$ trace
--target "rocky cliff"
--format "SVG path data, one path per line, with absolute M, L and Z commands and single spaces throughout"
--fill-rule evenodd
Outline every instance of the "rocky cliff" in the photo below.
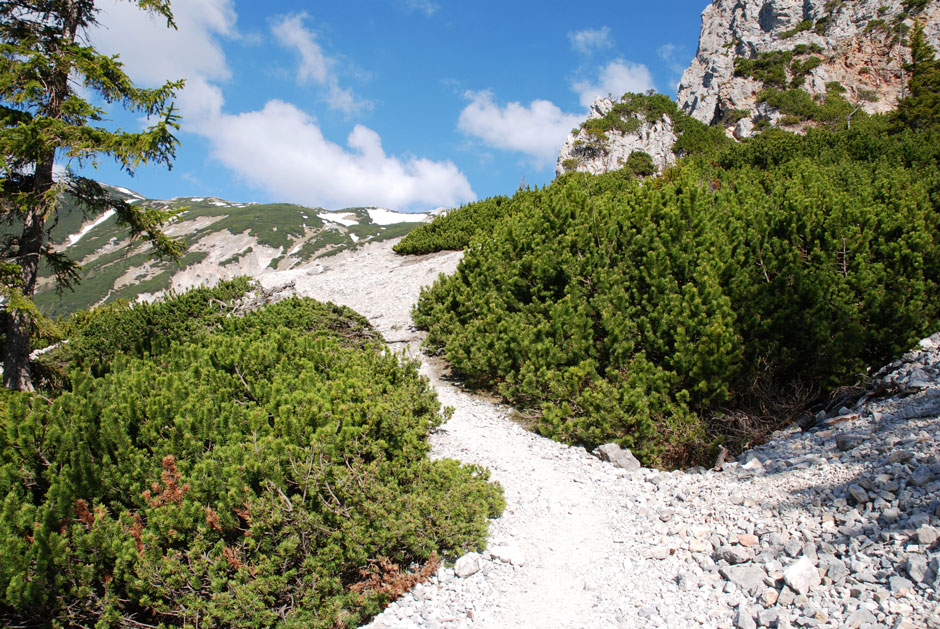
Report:
M 592 106 L 587 120 L 567 137 L 558 157 L 555 174 L 577 171 L 597 174 L 629 166 L 628 161 L 647 154 L 658 172 L 676 160 L 678 136 L 677 121 L 685 115 L 741 139 L 770 124 L 799 132 L 817 123 L 844 124 L 859 112 L 883 113 L 894 109 L 906 86 L 904 65 L 909 59 L 907 36 L 916 21 L 923 26 L 928 43 L 940 50 L 940 0 L 715 0 L 702 13 L 702 28 L 696 56 L 683 75 L 677 94 L 678 109 L 665 113 L 661 107 L 652 113 L 629 104 L 645 97 L 627 94 L 621 99 L 599 98 Z
M 855 108 L 874 113 L 893 109 L 906 84 L 903 66 L 909 55 L 904 42 L 915 20 L 923 24 L 928 41 L 936 48 L 940 42 L 940 0 L 716 0 L 703 11 L 701 34 L 697 54 L 681 80 L 677 96 L 679 107 L 705 124 L 720 124 L 740 138 L 750 135 L 755 127 L 768 123 L 797 126 L 806 120 L 787 112 L 780 93 L 799 88 L 821 101 L 835 89 Z
M 655 117 L 635 112 L 624 112 L 627 122 L 619 118 L 617 106 L 624 104 L 622 100 L 616 102 L 610 98 L 599 98 L 591 106 L 588 119 L 578 128 L 573 130 L 562 146 L 556 165 L 556 175 L 576 171 L 597 174 L 625 167 L 633 156 L 632 164 L 638 164 L 640 160 L 647 164 L 651 161 L 657 172 L 674 163 L 676 158 L 672 148 L 678 137 L 671 117 L 665 114 Z M 649 158 L 642 157 L 645 153 Z

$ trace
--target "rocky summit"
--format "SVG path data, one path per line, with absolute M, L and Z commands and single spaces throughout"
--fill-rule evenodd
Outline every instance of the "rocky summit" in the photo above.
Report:
M 857 112 L 884 113 L 893 110 L 906 87 L 905 64 L 911 60 L 906 38 L 916 22 L 922 24 L 928 44 L 940 49 L 940 0 L 715 0 L 703 10 L 701 34 L 696 55 L 683 75 L 677 93 L 678 114 L 647 117 L 633 112 L 617 115 L 623 99 L 617 95 L 598 99 L 591 107 L 586 122 L 572 131 L 561 148 L 556 165 L 556 174 L 579 171 L 598 174 L 623 168 L 637 152 L 648 156 L 657 173 L 676 161 L 677 115 L 686 114 L 739 140 L 749 137 L 762 128 L 775 125 L 798 133 L 818 123 L 818 118 L 834 117 L 848 126 Z M 843 110 L 837 113 L 817 111 L 837 99 Z
M 905 86 L 903 65 L 909 58 L 909 52 L 902 42 L 916 20 L 923 24 L 928 41 L 936 48 L 940 38 L 940 1 L 918 2 L 907 0 L 716 0 L 703 11 L 701 33 L 696 56 L 683 75 L 678 89 L 677 103 L 689 114 L 707 124 L 722 124 L 740 138 L 750 135 L 761 120 L 777 123 L 783 116 L 779 109 L 759 99 L 760 91 L 772 84 L 779 88 L 793 85 L 794 78 L 799 88 L 816 97 L 824 97 L 834 84 L 842 87 L 845 99 L 868 113 L 881 113 L 893 109 Z M 766 72 L 757 71 L 740 60 L 760 62 Z

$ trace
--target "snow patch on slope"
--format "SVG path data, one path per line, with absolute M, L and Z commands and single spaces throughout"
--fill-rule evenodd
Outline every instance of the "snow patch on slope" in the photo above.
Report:
M 423 213 L 405 213 L 397 212 L 381 208 L 369 208 L 367 211 L 373 223 L 377 225 L 389 225 L 404 222 L 422 222 L 427 218 L 427 214 Z
M 344 214 L 333 212 L 322 212 L 317 215 L 321 220 L 340 224 L 347 227 L 359 224 L 359 219 L 353 214 Z
M 79 242 L 79 241 L 93 229 L 108 219 L 115 214 L 115 210 L 112 209 L 107 211 L 92 222 L 82 227 L 82 228 L 78 233 L 67 236 L 67 246 L 72 246 Z
M 123 187 L 110 185 L 112 186 L 108 186 L 115 190 L 122 193 L 134 198 L 136 200 L 142 200 L 145 198 L 137 193 L 129 189 Z

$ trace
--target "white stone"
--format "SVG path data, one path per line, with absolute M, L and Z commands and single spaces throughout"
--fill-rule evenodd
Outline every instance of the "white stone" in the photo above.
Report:
M 481 568 L 479 554 L 472 552 L 464 555 L 457 560 L 454 566 L 454 572 L 458 578 L 465 578 L 478 572 Z
M 784 582 L 793 590 L 797 593 L 803 595 L 807 594 L 811 589 L 818 586 L 821 581 L 820 575 L 818 570 L 807 556 L 803 555 L 795 562 L 784 571 Z

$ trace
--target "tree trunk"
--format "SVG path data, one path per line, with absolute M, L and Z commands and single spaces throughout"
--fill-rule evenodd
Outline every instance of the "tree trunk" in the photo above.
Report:
M 24 297 L 30 300 L 34 297 L 39 263 L 43 248 L 46 218 L 55 211 L 56 199 L 49 194 L 55 185 L 53 174 L 56 153 L 55 148 L 51 148 L 36 159 L 33 186 L 36 205 L 27 211 L 16 259 L 21 268 L 21 290 Z M 6 388 L 24 391 L 34 391 L 29 368 L 30 341 L 32 322 L 29 313 L 14 311 L 8 308 L 6 315 L 6 343 L 4 349 L 4 364 L 3 383 Z M 51 119 L 59 119 L 62 113 L 62 104 L 69 93 L 68 77 L 71 67 L 67 64 L 57 65 L 49 77 L 49 96 L 41 114 Z M 63 18 L 62 35 L 56 43 L 58 47 L 74 42 L 82 15 L 91 9 L 91 4 L 78 0 L 68 0 L 59 12 Z
M 30 340 L 30 323 L 28 315 L 8 310 L 6 314 L 6 342 L 4 350 L 3 385 L 9 389 L 21 391 L 34 391 L 29 368 Z
M 20 289 L 25 297 L 31 300 L 34 295 L 43 243 L 45 220 L 47 213 L 48 193 L 54 185 L 53 176 L 53 159 L 49 158 L 38 165 L 35 175 L 35 190 L 39 199 L 37 206 L 30 209 L 26 216 L 16 259 L 21 268 L 21 285 Z M 8 309 L 6 315 L 6 342 L 4 350 L 4 360 L 3 383 L 6 388 L 23 391 L 34 391 L 29 369 L 30 339 L 33 323 L 29 314 Z

